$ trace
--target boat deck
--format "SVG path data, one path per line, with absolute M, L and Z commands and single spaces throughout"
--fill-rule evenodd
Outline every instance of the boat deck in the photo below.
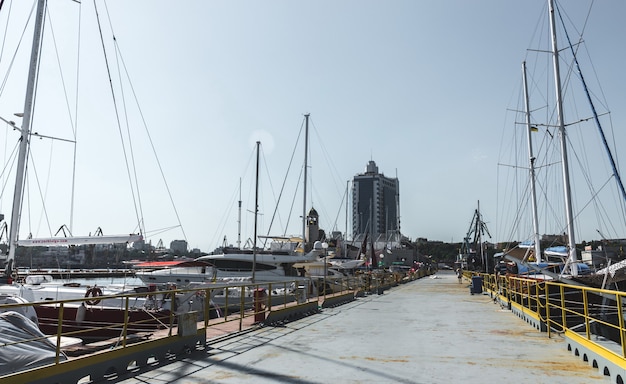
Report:
M 567 350 L 564 339 L 560 336 L 548 337 L 497 304 L 486 294 L 470 294 L 467 280 L 460 284 L 453 272 L 441 271 L 437 274 L 395 287 L 379 295 L 369 295 L 335 308 L 324 308 L 320 313 L 275 327 L 267 326 L 237 332 L 234 324 L 216 334 L 208 335 L 207 349 L 180 359 L 136 371 L 115 379 L 116 383 L 131 384 L 148 383 L 359 383 L 478 383 L 502 381 L 513 383 L 610 383 L 609 379 Z

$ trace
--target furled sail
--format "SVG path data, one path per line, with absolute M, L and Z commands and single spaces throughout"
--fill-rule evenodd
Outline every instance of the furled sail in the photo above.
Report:
M 113 235 L 91 236 L 54 237 L 48 238 L 40 238 L 20 240 L 17 241 L 18 246 L 30 247 L 41 246 L 86 245 L 108 244 L 123 243 L 131 243 L 143 240 L 143 236 L 139 234 L 130 234 L 126 235 Z

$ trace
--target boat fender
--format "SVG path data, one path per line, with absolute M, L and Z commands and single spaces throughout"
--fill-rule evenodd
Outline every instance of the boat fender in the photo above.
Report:
M 81 324 L 85 319 L 87 309 L 84 303 L 81 303 L 76 312 L 75 321 L 79 324 Z
M 99 304 L 101 300 L 96 297 L 102 296 L 102 290 L 98 287 L 94 286 L 94 287 L 88 289 L 85 295 L 85 298 L 91 297 L 95 299 L 90 300 L 86 300 L 85 303 L 89 305 L 95 305 Z

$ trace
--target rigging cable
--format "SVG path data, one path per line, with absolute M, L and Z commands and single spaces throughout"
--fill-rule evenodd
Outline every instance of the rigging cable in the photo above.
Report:
M 185 240 L 188 240 L 177 209 L 168 183 L 166 179 L 151 136 L 147 128 L 146 120 L 137 100 L 137 95 L 132 84 L 128 76 L 128 71 L 115 35 L 113 37 L 113 43 L 115 47 L 116 57 L 118 61 L 118 68 L 123 68 L 129 83 L 131 93 L 134 99 L 152 151 L 156 159 L 157 165 L 175 215 L 180 229 Z M 127 170 L 134 202 L 138 222 L 141 234 L 146 233 L 137 173 L 137 169 L 135 165 L 133 148 L 130 144 L 130 156 L 132 163 L 132 176 L 128 160 L 126 146 L 122 145 L 124 156 L 127 166 Z M 101 41 L 112 95 L 114 104 L 120 137 L 123 144 L 124 138 L 122 132 L 118 108 L 113 87 L 108 59 L 102 35 L 102 31 L 99 14 L 96 6 L 96 12 Z M 126 110 L 124 108 L 124 113 L 126 122 L 127 134 L 130 142 L 131 138 Z M 134 200 L 136 190 L 138 205 Z M 122 99 L 125 100 L 122 86 Z
M 129 85 L 133 96 L 137 105 L 142 122 L 145 129 L 148 140 L 156 161 L 171 204 L 178 222 L 178 226 L 181 230 L 185 239 L 187 239 L 178 211 L 174 203 L 174 199 L 170 188 L 164 173 L 163 168 L 159 159 L 157 153 L 154 143 L 146 124 L 145 118 L 140 106 L 137 102 L 137 96 L 131 81 L 129 81 Z M 123 57 L 120 57 L 125 73 L 127 73 L 126 66 Z M 119 51 L 119 47 L 116 39 L 115 41 L 116 51 Z
M 113 107 L 115 111 L 115 116 L 117 123 L 118 131 L 122 144 L 122 150 L 125 161 L 127 165 L 127 173 L 131 189 L 131 193 L 133 197 L 133 204 L 135 209 L 135 213 L 141 233 L 143 234 L 140 215 L 135 196 L 135 191 L 131 173 L 128 165 L 129 161 L 128 156 L 124 142 L 124 138 L 121 127 L 120 116 L 118 108 L 117 101 L 113 85 L 107 52 L 105 47 L 101 23 L 98 8 L 94 0 L 94 6 L 100 39 L 102 47 L 109 84 L 111 91 L 111 96 L 113 100 Z
M 607 141 L 592 99 L 585 79 L 582 73 L 577 57 L 566 29 L 564 31 L 572 54 L 577 71 L 592 111 L 596 125 L 598 129 L 605 149 L 609 157 L 609 160 L 618 184 L 619 189 L 625 202 L 626 200 L 626 189 L 625 189 L 620 176 L 613 156 Z M 564 24 L 561 13 L 558 12 L 562 24 Z
M 286 186 L 287 177 L 290 171 L 296 153 L 297 145 L 299 141 L 302 134 L 302 130 L 305 123 L 303 122 L 296 141 L 296 144 L 292 153 L 281 188 L 277 202 L 269 225 L 267 234 L 269 237 L 272 226 L 277 214 L 279 204 Z M 287 222 L 283 232 L 283 236 L 286 236 L 287 229 L 293 208 L 295 200 L 295 192 L 294 194 L 294 198 L 292 201 L 291 207 L 289 213 L 287 217 Z M 299 186 L 300 177 L 297 184 Z

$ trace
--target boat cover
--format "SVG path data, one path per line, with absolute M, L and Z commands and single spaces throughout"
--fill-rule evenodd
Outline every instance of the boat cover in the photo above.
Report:
M 548 255 L 561 256 L 566 257 L 569 255 L 567 247 L 563 246 L 552 246 L 554 247 L 549 247 L 544 250 L 544 253 Z
M 54 363 L 56 355 L 56 346 L 52 344 L 33 322 L 17 312 L 7 311 L 0 314 L 0 346 L 0 375 L 4 375 Z M 67 360 L 67 356 L 61 352 L 59 357 L 59 361 Z
M 520 243 L 519 246 L 521 248 L 530 248 L 534 247 L 534 241 L 528 240 Z

